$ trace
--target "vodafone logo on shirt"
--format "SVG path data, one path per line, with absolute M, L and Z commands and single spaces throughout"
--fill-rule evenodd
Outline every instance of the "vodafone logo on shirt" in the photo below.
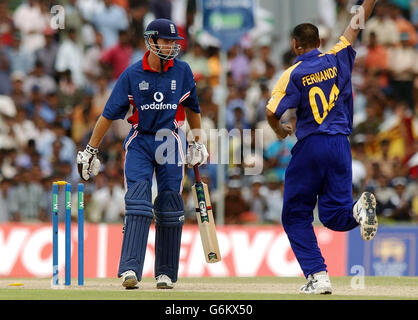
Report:
M 147 110 L 176 110 L 178 106 L 177 104 L 169 104 L 163 103 L 164 97 L 163 93 L 159 92 L 155 92 L 154 95 L 154 102 L 150 104 L 145 104 L 140 106 L 142 111 Z

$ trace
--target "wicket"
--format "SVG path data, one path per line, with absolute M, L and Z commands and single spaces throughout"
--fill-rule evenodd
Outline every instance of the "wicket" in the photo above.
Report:
M 58 225 L 59 203 L 58 198 L 59 186 L 65 186 L 65 286 L 71 286 L 71 184 L 65 181 L 57 181 L 53 182 L 52 191 L 52 208 L 53 248 L 53 261 L 52 284 L 53 286 L 57 286 L 59 282 L 58 250 Z M 78 185 L 78 285 L 80 286 L 84 285 L 84 185 L 80 182 Z

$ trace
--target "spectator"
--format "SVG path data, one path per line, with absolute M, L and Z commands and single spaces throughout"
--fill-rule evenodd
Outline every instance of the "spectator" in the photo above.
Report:
M 92 106 L 92 117 L 96 119 L 101 114 L 108 99 L 111 93 L 111 88 L 109 87 L 109 83 L 108 79 L 104 76 L 99 76 L 96 83 L 97 87 L 93 95 Z
M 172 1 L 170 0 L 151 0 L 150 3 L 150 8 L 155 17 L 155 19 L 163 18 L 173 20 L 171 19 L 172 5 Z
M 67 162 L 73 164 L 75 163 L 74 153 L 76 149 L 74 141 L 65 134 L 65 130 L 60 122 L 54 122 L 52 126 L 52 131 L 46 132 L 45 133 L 44 139 L 42 139 L 42 143 L 36 143 L 37 149 L 41 156 L 46 159 L 50 162 Z
M 64 6 L 65 14 L 65 28 L 75 29 L 78 38 L 80 39 L 82 36 L 83 20 L 81 12 L 78 6 L 77 5 L 77 0 L 67 0 L 67 2 Z
M 247 85 L 250 74 L 250 63 L 246 55 L 242 52 L 242 48 L 238 46 L 234 46 L 228 53 L 228 59 L 229 69 L 232 73 L 232 77 L 235 82 L 239 87 Z
M 370 35 L 373 31 L 375 33 L 377 38 L 377 42 L 382 45 L 386 45 L 390 46 L 398 44 L 400 38 L 398 28 L 396 24 L 389 16 L 389 8 L 386 3 L 382 2 L 377 4 L 375 10 L 375 15 L 369 19 L 366 23 L 365 29 L 364 31 L 363 42 L 368 43 L 370 42 Z
M 266 146 L 265 153 L 266 164 L 265 169 L 269 169 L 276 174 L 276 178 L 281 181 L 285 180 L 284 179 L 286 169 L 290 161 L 291 157 L 291 150 L 296 143 L 296 138 L 290 138 L 282 141 L 276 140 L 270 146 Z
M 39 167 L 35 167 L 30 170 L 20 170 L 20 172 L 17 179 L 18 183 L 16 188 L 12 195 L 12 216 L 11 221 L 45 221 L 46 211 L 47 205 L 43 196 L 43 189 L 40 183 L 41 179 L 41 172 Z
M 376 185 L 375 192 L 377 203 L 377 212 L 380 216 L 385 217 L 389 217 L 392 213 L 393 206 L 391 200 L 396 197 L 396 193 L 394 189 L 390 184 L 391 179 L 383 175 L 381 175 L 378 180 Z
M 26 76 L 33 68 L 35 60 L 34 59 L 34 55 L 25 47 L 21 46 L 21 38 L 20 34 L 14 34 L 11 46 L 7 48 L 8 58 L 10 62 L 10 73 L 19 72 L 23 72 Z
M 390 141 L 386 139 L 385 139 L 380 142 L 380 154 L 379 154 L 375 157 L 375 161 L 379 162 L 380 166 L 381 174 L 389 178 L 390 179 L 394 178 L 394 166 L 397 161 L 400 161 L 396 157 L 392 157 L 389 153 L 390 147 Z
M 409 43 L 413 48 L 417 43 L 417 34 L 415 28 L 411 22 L 409 21 L 403 16 L 401 8 L 397 5 L 395 5 L 391 4 L 390 6 L 389 4 L 389 14 L 392 20 L 396 23 L 398 31 L 400 34 L 404 33 L 408 33 Z
M 185 218 L 185 223 L 192 224 L 197 224 L 196 213 L 196 208 L 193 194 L 191 192 L 190 186 L 186 187 L 183 187 L 182 196 L 184 204 Z M 212 209 L 214 209 L 213 207 L 212 205 Z
M 102 187 L 93 192 L 92 197 L 92 201 L 96 202 L 95 211 L 89 213 L 93 223 L 94 222 L 119 223 L 122 223 L 125 212 L 125 204 L 124 195 L 125 193 L 122 187 L 118 182 L 118 180 L 114 177 L 110 177 Z
M 381 45 L 377 42 L 377 37 L 375 32 L 371 32 L 369 36 L 369 42 L 367 48 L 367 52 L 365 60 L 365 67 L 370 71 L 374 73 L 379 72 L 386 71 L 388 67 L 388 54 L 387 50 L 385 46 Z
M 77 105 L 74 109 L 72 121 L 72 138 L 77 145 L 83 139 L 87 133 L 91 132 L 92 128 L 97 120 L 97 114 L 93 107 L 93 93 L 89 90 L 85 90 L 87 91 L 81 104 Z
M 35 117 L 39 116 L 43 118 L 47 123 L 51 123 L 55 120 L 56 116 L 56 112 L 49 107 L 46 102 L 43 95 L 42 95 L 40 87 L 38 85 L 34 85 L 31 89 L 30 96 L 28 101 L 24 107 L 28 116 L 31 117 Z
M 79 9 L 84 20 L 89 21 L 87 22 L 92 22 L 93 18 L 97 11 L 101 11 L 104 9 L 104 5 L 103 0 L 77 0 L 77 6 Z
M 390 197 L 389 205 L 391 209 L 390 211 L 384 211 L 388 213 L 388 217 L 398 221 L 407 221 L 411 220 L 412 216 L 412 201 L 411 195 L 407 192 L 407 180 L 403 177 L 397 177 L 392 180 L 392 184 L 394 188 L 395 192 L 391 198 Z
M 407 167 L 409 178 L 414 181 L 418 181 L 418 139 L 415 139 L 414 144 L 413 150 L 410 156 L 407 157 L 406 160 Z
M 6 179 L 0 179 L 0 223 L 6 223 L 11 220 L 10 219 L 12 216 L 11 206 L 12 200 L 11 201 L 12 184 L 10 180 Z
M 112 78 L 115 82 L 119 78 L 120 74 L 130 65 L 132 54 L 133 53 L 132 42 L 126 30 L 120 30 L 118 43 L 104 51 L 101 56 L 100 61 L 103 65 L 111 67 Z
M 25 148 L 28 144 L 29 140 L 36 138 L 37 131 L 35 125 L 31 119 L 26 116 L 26 111 L 22 108 L 18 108 L 16 117 L 12 129 L 14 132 L 15 140 L 17 144 L 20 148 Z
M 55 38 L 55 31 L 50 28 L 46 28 L 44 32 L 45 38 L 45 46 L 37 50 L 35 53 L 36 60 L 41 62 L 44 68 L 46 74 L 54 78 L 55 78 L 56 74 L 55 66 L 58 48 Z
M 83 93 L 82 89 L 77 87 L 77 86 L 73 81 L 72 72 L 68 69 L 61 73 L 58 84 L 58 92 L 57 92 L 60 102 L 60 104 L 67 114 L 71 113 L 75 105 L 79 104 L 83 97 Z
M 255 120 L 254 118 L 255 123 L 258 123 L 266 120 L 265 111 L 265 107 L 267 104 L 270 98 L 270 92 L 268 86 L 264 83 L 263 82 L 259 84 L 260 90 L 260 96 L 255 106 Z
M 13 18 L 14 24 L 21 33 L 22 37 L 22 48 L 32 54 L 37 50 L 43 47 L 45 43 L 44 32 L 48 25 L 49 21 L 42 12 L 39 1 L 37 0 L 26 0 L 18 7 L 14 13 Z
M 0 47 L 0 94 L 5 95 L 5 94 L 9 94 L 11 90 L 10 73 L 10 61 L 8 55 L 6 51 Z
M 29 97 L 27 102 L 25 103 L 24 108 L 28 117 L 35 117 L 39 116 L 43 118 L 47 123 L 52 123 L 55 119 L 56 115 L 55 111 L 50 108 L 47 104 L 44 98 L 46 98 L 42 94 L 39 85 L 34 85 L 31 89 Z
M 35 85 L 39 86 L 40 92 L 44 96 L 51 92 L 56 92 L 57 88 L 55 80 L 51 76 L 46 73 L 42 62 L 39 60 L 35 62 L 34 68 L 32 71 L 24 81 L 23 85 L 23 89 L 26 95 L 30 94 L 31 90 Z
M 414 25 L 416 29 L 418 25 L 418 4 L 417 0 L 413 0 L 411 4 L 410 12 L 411 14 L 411 21 L 413 25 Z
M 352 144 L 351 142 L 352 150 L 352 181 L 353 185 L 357 190 L 361 190 L 364 184 L 368 170 L 367 163 L 367 156 L 365 150 L 365 139 L 364 135 L 358 134 L 352 138 Z
M 249 207 L 247 203 L 243 197 L 241 189 L 242 187 L 242 182 L 238 179 L 230 179 L 228 183 L 228 187 L 225 196 L 225 224 L 241 224 L 241 215 L 249 211 Z
M 1 149 L 3 161 L 1 165 L 1 170 L 0 170 L 2 178 L 11 179 L 15 178 L 18 173 L 18 169 L 17 169 L 15 161 L 17 154 L 15 147 L 15 146 L 10 145 L 5 148 L 3 146 L 2 151 Z M 12 141 L 13 143 L 13 139 L 11 139 Z
M 47 104 L 49 108 L 55 112 L 57 121 L 60 121 L 62 118 L 62 124 L 67 130 L 68 128 L 68 124 L 66 120 L 67 114 L 66 116 L 65 111 L 60 104 L 59 98 L 57 92 L 55 91 L 51 91 L 45 95 L 45 103 Z
M 219 48 L 210 47 L 207 49 L 208 55 L 208 68 L 209 72 L 208 79 L 209 85 L 213 88 L 215 88 L 219 83 L 219 77 L 221 73 L 222 69 L 219 56 Z
M 83 71 L 86 78 L 90 84 L 94 84 L 96 80 L 102 73 L 102 69 L 100 63 L 100 58 L 102 54 L 103 48 L 103 37 L 100 32 L 99 33 L 96 29 L 95 34 L 95 40 L 94 44 L 86 49 L 83 62 Z
M 82 47 L 79 43 L 77 39 L 77 34 L 75 29 L 71 28 L 68 31 L 68 36 L 59 47 L 58 49 L 55 67 L 57 72 L 63 72 L 67 70 L 71 71 L 72 80 L 74 84 L 78 87 L 84 86 L 83 62 L 84 56 Z
M 332 34 L 330 28 L 324 25 L 322 25 L 318 27 L 319 31 L 319 36 L 321 41 L 321 45 L 319 49 L 320 51 L 324 53 L 327 52 L 332 49 L 332 47 L 336 44 L 331 40 Z
M 266 174 L 266 186 L 268 188 L 264 191 L 267 201 L 267 209 L 265 215 L 265 223 L 276 224 L 281 224 L 281 218 L 283 203 L 283 194 L 284 186 L 283 182 L 278 179 L 276 174 L 270 171 L 266 171 L 265 176 Z
M 14 28 L 13 19 L 8 9 L 8 3 L 6 2 L 0 2 L 0 45 L 10 46 L 12 42 L 13 36 L 13 30 Z
M 244 129 L 250 129 L 251 127 L 247 120 L 245 116 L 244 107 L 240 105 L 231 106 L 233 114 L 232 116 L 233 122 L 229 127 L 229 130 L 239 129 L 241 132 L 241 134 Z
M 358 124 L 356 128 L 355 127 L 353 131 L 353 135 L 360 134 L 366 135 L 369 134 L 378 134 L 379 127 L 382 122 L 380 115 L 379 117 L 381 106 L 379 100 L 375 97 L 371 96 L 369 100 L 365 110 L 366 114 L 365 120 Z M 368 140 L 365 140 L 366 145 Z
M 203 118 L 206 118 L 211 120 L 213 124 L 216 124 L 218 120 L 217 118 L 219 106 L 213 101 L 213 88 L 210 86 L 206 86 L 202 87 L 199 93 L 200 101 L 201 104 L 205 106 L 205 107 L 201 109 L 201 113 Z
M 255 222 L 259 223 L 263 223 L 265 221 L 265 217 L 268 207 L 268 203 L 267 196 L 266 192 L 263 192 L 264 186 L 264 176 L 253 176 L 251 180 L 251 188 L 249 193 L 244 196 L 245 201 L 249 204 L 249 209 L 255 216 Z
M 133 51 L 131 56 L 130 65 L 131 65 L 137 62 L 142 59 L 145 54 L 147 50 L 145 42 L 143 37 L 135 38 L 137 37 L 132 36 L 132 33 L 130 33 L 132 38 L 132 41 L 134 45 L 133 47 Z
M 235 128 L 238 123 L 241 128 L 249 128 L 249 124 L 247 122 L 246 113 L 247 107 L 240 91 L 238 87 L 234 86 L 230 88 L 229 95 L 227 101 L 226 118 L 226 122 L 228 130 Z
M 138 41 L 139 39 L 143 39 L 143 35 L 145 30 L 144 25 L 144 18 L 147 13 L 148 9 L 148 5 L 146 1 L 132 1 L 131 4 L 130 10 L 128 11 L 129 15 L 128 17 L 129 21 L 129 33 L 134 40 L 134 41 Z
M 112 4 L 112 0 L 103 0 L 104 6 L 98 8 L 95 12 L 92 17 L 92 22 L 100 33 L 103 35 L 103 45 L 105 49 L 109 48 L 117 44 L 119 32 L 122 30 L 127 30 L 128 26 L 128 19 L 125 10 L 121 7 L 115 4 Z
M 194 43 L 191 50 L 182 56 L 182 60 L 186 61 L 190 66 L 193 72 L 196 83 L 197 82 L 209 76 L 208 60 L 202 47 L 198 43 Z
M 418 66 L 417 62 L 418 58 L 418 54 L 415 48 L 410 43 L 409 33 L 401 33 L 401 46 L 390 48 L 388 52 L 389 68 L 391 75 L 391 86 L 397 98 L 401 98 L 407 101 L 410 108 L 412 110 L 414 106 L 413 95 L 413 86 L 414 78 L 418 73 Z

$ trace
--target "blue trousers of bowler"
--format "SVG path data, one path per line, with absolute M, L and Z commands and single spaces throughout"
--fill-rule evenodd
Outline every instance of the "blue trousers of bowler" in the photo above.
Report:
M 292 150 L 292 158 L 286 171 L 284 190 L 284 203 L 282 217 L 282 222 L 294 253 L 300 265 L 305 277 L 318 272 L 328 270 L 319 248 L 312 224 L 313 220 L 313 211 L 318 201 L 318 216 L 324 226 L 335 231 L 347 231 L 359 226 L 352 214 L 353 203 L 352 192 L 352 161 L 350 144 L 346 135 L 334 135 L 321 134 L 309 136 L 298 142 Z

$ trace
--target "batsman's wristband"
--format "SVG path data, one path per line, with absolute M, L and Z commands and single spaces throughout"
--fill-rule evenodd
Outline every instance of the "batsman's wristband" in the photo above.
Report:
M 98 148 L 92 147 L 91 145 L 87 144 L 86 149 L 87 152 L 93 155 L 94 155 L 98 154 L 98 150 L 99 152 Z

